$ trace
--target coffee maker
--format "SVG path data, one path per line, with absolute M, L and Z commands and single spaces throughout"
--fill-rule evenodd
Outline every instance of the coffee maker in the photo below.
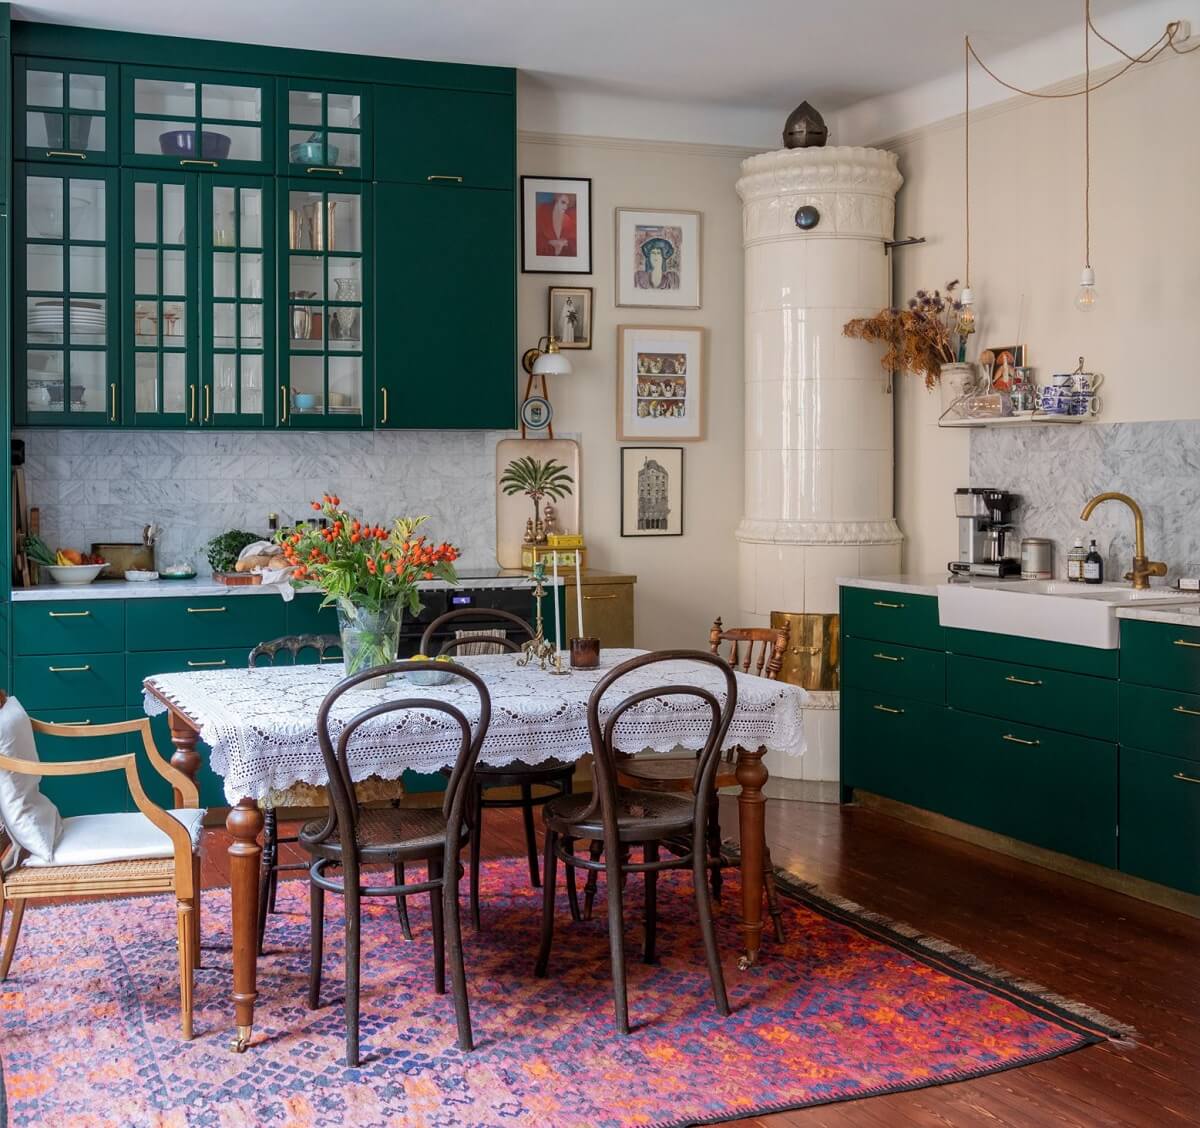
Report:
M 948 564 L 951 574 L 1000 578 L 1020 575 L 1020 560 L 1014 555 L 1015 527 L 1007 520 L 1020 501 L 1017 495 L 998 489 L 971 487 L 962 487 L 955 490 L 955 510 L 959 525 L 958 559 Z

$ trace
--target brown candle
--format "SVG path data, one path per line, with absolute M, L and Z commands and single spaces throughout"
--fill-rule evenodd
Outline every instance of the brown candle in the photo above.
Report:
M 592 637 L 581 637 L 570 639 L 570 663 L 572 667 L 588 669 L 595 668 L 599 665 L 600 649 L 600 639 Z

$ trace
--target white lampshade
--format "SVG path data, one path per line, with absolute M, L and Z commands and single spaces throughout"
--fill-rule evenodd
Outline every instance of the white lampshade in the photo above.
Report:
M 553 375 L 571 375 L 572 367 L 567 357 L 561 352 L 555 351 L 542 353 L 538 356 L 532 367 L 533 374 L 538 376 Z

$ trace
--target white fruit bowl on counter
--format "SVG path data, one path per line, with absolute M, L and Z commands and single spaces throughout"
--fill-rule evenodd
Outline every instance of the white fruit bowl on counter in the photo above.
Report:
M 1138 590 L 1127 584 L 1088 585 L 1063 581 L 973 581 L 969 583 L 946 583 L 937 587 L 939 619 L 942 626 L 1114 650 L 1119 646 L 1118 608 L 1136 605 L 1163 606 L 1200 603 L 1200 593 L 1176 591 L 1162 586 Z
M 66 586 L 79 586 L 90 584 L 107 568 L 108 563 L 85 565 L 41 565 L 41 570 L 49 573 L 51 577 L 56 583 Z

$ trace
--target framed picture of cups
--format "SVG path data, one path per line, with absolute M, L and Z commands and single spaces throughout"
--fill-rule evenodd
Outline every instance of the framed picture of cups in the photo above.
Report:
M 616 284 L 616 305 L 650 308 L 698 309 L 701 305 L 700 283 L 701 271 L 701 213 L 696 211 L 656 210 L 621 207 L 615 210 L 616 246 L 615 268 Z
M 703 367 L 704 329 L 695 327 L 644 326 L 627 325 L 618 327 L 617 435 L 620 440 L 697 441 L 703 439 L 704 376 Z

